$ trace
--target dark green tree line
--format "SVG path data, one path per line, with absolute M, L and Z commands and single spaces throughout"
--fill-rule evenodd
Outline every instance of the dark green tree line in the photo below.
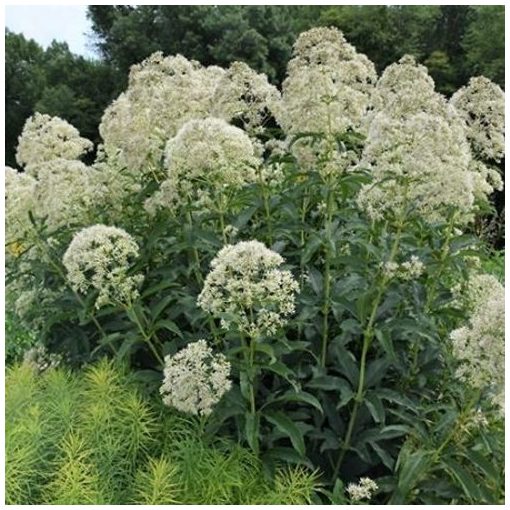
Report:
M 45 50 L 33 40 L 28 40 L 21 34 L 16 34 L 7 30 L 5 36 L 6 59 L 5 64 L 6 107 L 6 165 L 15 166 L 15 147 L 26 119 L 36 111 L 62 117 L 77 127 L 84 136 L 96 142 L 98 141 L 98 126 L 103 110 L 119 92 L 120 81 L 116 76 L 116 71 L 108 64 L 101 61 L 89 60 L 71 53 L 66 43 L 54 42 Z

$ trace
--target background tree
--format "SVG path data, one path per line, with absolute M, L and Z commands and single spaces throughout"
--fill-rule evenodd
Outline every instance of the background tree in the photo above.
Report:
M 462 43 L 465 53 L 466 75 L 484 75 L 497 83 L 504 88 L 505 82 L 504 72 L 505 68 L 504 56 L 505 40 L 505 17 L 504 6 L 472 6 L 469 12 L 469 22 Z
M 36 111 L 62 117 L 77 127 L 82 135 L 97 143 L 99 140 L 98 127 L 104 109 L 119 92 L 121 84 L 116 72 L 112 66 L 99 60 L 91 60 L 72 54 L 67 44 L 54 42 L 45 50 L 33 40 L 28 40 L 21 34 L 16 34 L 6 30 L 6 165 L 16 166 L 15 151 L 18 137 L 27 118 Z
M 30 116 L 36 103 L 40 96 L 40 92 L 46 82 L 45 74 L 43 69 L 44 55 L 43 49 L 33 40 L 26 40 L 23 36 L 7 31 L 5 38 L 5 48 L 6 52 L 5 71 L 6 137 L 5 141 L 6 147 L 6 165 L 15 165 L 14 156 L 14 148 L 26 118 Z

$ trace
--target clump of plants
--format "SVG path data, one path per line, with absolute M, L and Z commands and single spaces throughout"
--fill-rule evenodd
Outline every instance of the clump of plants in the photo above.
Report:
M 408 55 L 390 66 L 378 77 L 373 64 L 333 28 L 314 28 L 298 37 L 281 91 L 244 64 L 234 63 L 228 70 L 158 53 L 132 68 L 128 88 L 106 109 L 100 128 L 102 140 L 96 161 L 88 167 L 79 159 L 91 146 L 64 120 L 37 115 L 27 121 L 16 156 L 24 171 L 6 170 L 8 292 L 12 309 L 52 353 L 61 353 L 73 365 L 87 364 L 105 355 L 128 364 L 147 390 L 191 419 L 203 434 L 237 441 L 259 458 L 276 483 L 281 463 L 294 464 L 319 472 L 322 501 L 392 503 L 494 503 L 503 500 L 504 289 L 498 279 L 485 274 L 487 254 L 482 240 L 474 235 L 473 223 L 491 212 L 490 195 L 503 187 L 497 164 L 504 155 L 504 92 L 484 77 L 474 78 L 448 100 L 436 91 L 427 70 Z M 173 484 L 165 462 L 155 459 L 136 474 L 140 488 L 151 475 L 165 487 Z M 73 436 L 67 448 L 81 453 L 82 443 Z
M 280 504 L 288 503 L 303 504 L 311 502 L 317 482 L 315 474 L 303 468 L 279 466 L 272 480 L 266 476 L 259 460 L 248 450 L 228 440 L 218 440 L 207 435 L 188 419 L 167 410 L 154 398 L 143 397 L 138 385 L 127 370 L 103 359 L 77 375 L 64 368 L 48 368 L 41 372 L 31 363 L 16 364 L 8 370 L 6 380 L 6 496 L 8 504 Z

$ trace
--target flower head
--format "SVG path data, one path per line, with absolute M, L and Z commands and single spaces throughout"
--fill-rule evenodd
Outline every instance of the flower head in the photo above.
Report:
M 102 182 L 102 174 L 95 169 L 87 166 L 79 161 L 59 159 L 38 166 L 38 173 L 35 191 L 36 212 L 38 217 L 45 219 L 45 223 L 51 231 L 66 226 L 89 224 L 93 217 L 96 204 L 102 202 L 109 192 Z
M 148 200 L 146 207 L 150 212 L 160 207 L 172 208 L 181 205 L 191 203 L 195 208 L 210 207 L 213 201 L 229 189 L 234 190 L 242 187 L 256 180 L 256 166 L 261 162 L 255 155 L 253 144 L 246 133 L 221 119 L 208 118 L 201 120 L 188 121 L 167 144 L 165 162 L 168 177 L 162 184 L 160 190 Z
M 242 332 L 251 336 L 275 334 L 277 329 L 285 324 L 289 316 L 295 311 L 295 294 L 299 288 L 290 271 L 278 269 L 283 262 L 283 258 L 257 241 L 248 241 L 225 246 L 211 262 L 212 269 L 205 280 L 204 287 L 198 298 L 198 305 L 204 310 L 221 319 L 222 326 L 227 329 L 233 326 Z
M 493 397 L 493 401 L 503 409 L 504 401 L 504 380 L 505 368 L 504 357 L 505 323 L 505 304 L 504 287 L 493 277 L 487 278 L 475 277 L 468 288 L 466 303 L 470 316 L 466 325 L 451 332 L 450 336 L 453 354 L 459 362 L 457 373 L 458 378 L 476 388 L 489 389 Z
M 357 204 L 373 219 L 380 219 L 388 213 L 400 215 L 409 213 L 411 204 L 414 212 L 430 223 L 444 220 L 452 209 L 458 211 L 458 220 L 464 222 L 470 221 L 477 206 L 476 200 L 484 200 L 493 190 L 501 187 L 501 177 L 494 171 L 474 160 L 468 140 L 470 127 L 462 117 L 459 108 L 447 102 L 445 98 L 434 90 L 434 83 L 424 66 L 418 65 L 412 57 L 406 56 L 386 69 L 377 83 L 373 96 L 372 111 L 365 118 L 367 137 L 360 165 L 373 171 L 374 183 L 362 187 Z
M 105 112 L 99 129 L 104 142 L 104 148 L 108 156 L 119 160 L 119 164 L 127 167 L 127 171 L 140 177 L 150 172 L 152 167 L 161 163 L 165 144 L 168 139 L 174 137 L 183 124 L 192 119 L 204 118 L 211 115 L 212 100 L 216 87 L 224 72 L 220 67 L 205 67 L 180 55 L 165 57 L 158 51 L 139 64 L 131 68 L 128 88 Z
M 435 222 L 444 218 L 453 206 L 467 217 L 474 206 L 474 180 L 470 168 L 471 156 L 462 126 L 455 117 L 455 113 L 451 111 L 442 116 L 432 113 L 422 112 L 404 117 L 394 116 L 392 111 L 377 113 L 370 126 L 362 158 L 361 165 L 371 170 L 374 181 L 362 187 L 358 197 L 358 204 L 372 219 L 380 219 L 389 213 L 399 216 L 409 214 L 411 206 L 413 212 L 429 222 Z
M 503 90 L 496 84 L 481 75 L 480 77 L 471 78 L 468 85 L 458 90 L 451 98 L 451 103 L 461 115 L 466 124 L 468 138 L 475 153 L 484 159 L 500 161 L 505 152 L 504 127 L 505 97 Z
M 347 43 L 342 33 L 335 28 L 318 27 L 300 34 L 294 46 L 293 56 L 288 65 L 287 77 L 282 86 L 282 100 L 276 112 L 276 119 L 288 134 L 293 134 L 306 132 L 341 133 L 350 128 L 357 130 L 367 109 L 377 73 L 373 64 L 365 55 L 357 53 L 354 47 Z
M 351 483 L 348 485 L 346 490 L 350 497 L 353 502 L 366 501 L 370 500 L 373 494 L 378 488 L 377 483 L 371 479 L 367 477 L 361 477 L 358 483 L 359 484 Z
M 273 108 L 280 100 L 280 94 L 277 88 L 269 83 L 266 75 L 257 73 L 246 64 L 242 62 L 233 62 L 219 82 L 213 98 L 213 114 L 228 121 L 239 120 L 247 132 L 255 134 L 262 128 L 269 117 Z
M 58 117 L 52 117 L 45 114 L 36 113 L 26 121 L 18 143 L 16 158 L 17 162 L 26 168 L 27 172 L 36 175 L 38 165 L 56 159 L 76 160 L 93 147 L 92 142 L 80 136 L 78 130 L 64 120 Z
M 195 415 L 208 416 L 226 392 L 230 390 L 232 383 L 229 378 L 230 372 L 230 364 L 223 354 L 213 354 L 212 350 L 207 345 L 205 340 L 201 339 L 188 345 L 183 349 L 174 355 L 165 357 L 164 378 L 163 383 L 160 389 L 165 404 L 182 412 Z
M 417 64 L 413 56 L 405 55 L 397 62 L 387 67 L 377 82 L 371 99 L 372 111 L 367 118 L 369 122 L 374 115 L 382 111 L 391 112 L 394 118 L 404 117 L 441 108 L 445 101 L 435 90 L 434 80 L 428 75 L 427 67 Z
M 132 237 L 122 229 L 103 225 L 95 225 L 82 230 L 75 235 L 63 257 L 63 263 L 67 271 L 67 276 L 72 287 L 78 292 L 86 293 L 91 287 L 99 292 L 95 305 L 97 309 L 107 304 L 117 304 L 130 305 L 138 296 L 138 286 L 143 280 L 143 275 L 139 274 L 132 276 L 128 275 L 132 261 L 138 257 L 139 247 Z
M 34 213 L 35 209 L 35 198 L 36 180 L 31 176 L 23 172 L 18 172 L 10 167 L 6 167 L 5 172 L 5 214 L 6 220 L 5 224 L 6 228 L 5 237 L 6 244 L 26 242 L 32 227 L 29 216 L 30 212 Z
M 388 280 L 396 278 L 406 281 L 410 281 L 419 278 L 423 272 L 425 267 L 422 261 L 416 256 L 412 255 L 409 260 L 399 263 L 393 261 L 389 261 L 381 264 L 383 273 Z

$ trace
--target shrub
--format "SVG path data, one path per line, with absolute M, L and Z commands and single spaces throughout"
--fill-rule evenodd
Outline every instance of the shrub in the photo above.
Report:
M 371 62 L 352 47 L 337 30 L 323 27 L 304 32 L 297 40 L 281 94 L 261 75 L 248 87 L 245 66 L 234 66 L 228 71 L 157 53 L 132 68 L 128 88 L 106 111 L 100 129 L 104 142 L 95 163 L 88 167 L 74 158 L 68 142 L 82 150 L 89 145 L 63 123 L 38 117 L 28 122 L 20 141 L 26 173 L 6 171 L 9 290 L 16 299 L 14 308 L 25 323 L 36 329 L 49 351 L 65 353 L 76 366 L 107 354 L 130 365 L 155 395 L 164 368 L 186 389 L 199 386 L 205 415 L 196 422 L 206 433 L 235 439 L 262 458 L 266 471 L 275 474 L 280 463 L 294 463 L 320 470 L 325 496 L 335 503 L 346 498 L 341 479 L 370 491 L 375 501 L 422 501 L 421 476 L 433 481 L 435 469 L 454 474 L 437 487 L 446 500 L 494 502 L 499 492 L 471 490 L 481 482 L 477 473 L 461 476 L 460 453 L 475 449 L 492 467 L 500 449 L 500 411 L 502 379 L 465 384 L 458 369 L 467 362 L 458 352 L 460 330 L 472 352 L 484 352 L 483 337 L 493 348 L 484 366 L 500 366 L 504 338 L 501 329 L 492 331 L 484 315 L 466 306 L 462 297 L 473 279 L 483 275 L 484 248 L 472 225 L 490 211 L 489 196 L 503 184 L 495 163 L 503 157 L 503 91 L 486 79 L 473 79 L 449 101 L 437 92 L 427 70 L 408 55 L 388 67 L 378 79 Z M 126 423 L 139 423 L 127 435 L 136 447 L 115 444 L 90 454 L 100 464 L 102 484 L 118 486 L 116 468 L 135 476 L 136 452 L 144 451 L 148 419 L 136 398 L 126 402 Z M 458 438 L 438 433 L 452 419 L 462 429 L 466 415 L 479 408 L 498 439 L 485 450 L 481 434 L 468 435 L 474 442 L 448 457 Z M 190 376 L 186 353 L 205 338 L 212 358 L 230 363 L 232 387 L 225 395 L 211 390 L 226 373 L 194 359 Z M 83 417 L 84 432 L 112 431 L 107 397 L 92 404 L 93 414 Z M 138 472 L 138 479 L 153 478 L 155 487 L 173 483 L 170 468 L 156 454 L 147 470 Z M 182 399 L 174 400 L 165 389 L 167 403 L 192 411 L 189 393 L 172 388 Z M 47 140 L 54 128 L 74 134 L 70 141 L 56 136 L 50 146 Z M 493 285 L 491 302 L 501 303 L 501 288 Z M 493 320 L 502 325 L 503 306 L 496 306 Z M 204 474 L 204 490 L 217 473 Z M 379 489 L 362 483 L 360 478 L 374 479 Z M 46 148 L 42 162 L 36 149 L 42 142 Z

